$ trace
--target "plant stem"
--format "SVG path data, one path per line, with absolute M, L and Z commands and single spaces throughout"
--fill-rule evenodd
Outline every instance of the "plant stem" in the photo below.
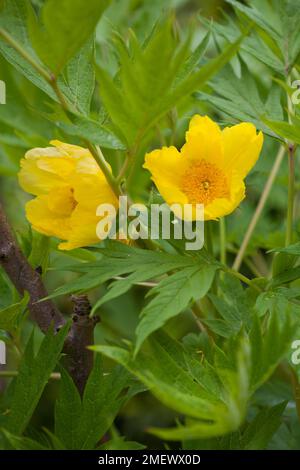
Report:
M 226 265 L 226 224 L 225 219 L 223 216 L 219 221 L 220 241 L 220 262 L 225 265 Z
M 96 161 L 98 164 L 106 179 L 112 190 L 117 198 L 121 195 L 121 192 L 118 184 L 111 171 L 99 146 L 95 146 L 88 141 L 84 141 Z
M 253 233 L 260 217 L 264 208 L 272 187 L 284 157 L 285 153 L 285 146 L 281 145 L 279 149 L 273 166 L 266 183 L 258 204 L 248 227 L 242 243 L 238 253 L 233 264 L 232 269 L 238 271 L 241 265 L 247 248 Z
M 237 278 L 243 282 L 256 290 L 261 293 L 263 291 L 259 286 L 254 283 L 252 283 L 252 281 L 244 275 L 240 273 L 239 272 L 229 268 L 225 269 L 225 271 Z
M 45 80 L 50 84 L 51 80 L 51 74 L 47 71 L 37 62 L 35 60 L 14 38 L 6 31 L 2 28 L 0 28 L 0 36 L 24 58 L 40 75 L 42 75 Z
M 213 244 L 212 227 L 211 222 L 207 221 L 205 222 L 204 223 L 205 242 L 205 245 L 208 252 L 212 255 L 213 255 Z
M 12 378 L 18 376 L 19 372 L 17 371 L 12 370 L 9 370 L 5 371 L 0 371 L 0 378 Z M 53 380 L 60 380 L 61 376 L 61 374 L 59 373 L 55 373 L 55 372 L 50 374 L 49 378 Z
M 290 144 L 288 150 L 289 172 L 288 195 L 287 223 L 285 245 L 287 246 L 292 243 L 293 225 L 294 202 L 295 194 L 295 148 L 293 144 Z

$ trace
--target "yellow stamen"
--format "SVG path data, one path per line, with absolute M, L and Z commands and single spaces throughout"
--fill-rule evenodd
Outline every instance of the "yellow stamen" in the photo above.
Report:
M 226 198 L 230 197 L 230 193 L 227 179 L 224 173 L 216 165 L 203 160 L 199 161 L 201 162 L 196 163 L 185 172 L 182 179 L 182 190 L 187 196 L 190 203 L 208 204 L 218 198 Z

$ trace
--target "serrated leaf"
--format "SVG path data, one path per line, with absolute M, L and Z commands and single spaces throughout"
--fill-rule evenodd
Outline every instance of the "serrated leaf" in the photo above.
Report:
M 228 369 L 223 364 L 223 369 L 218 366 L 214 367 L 214 372 L 219 379 L 221 387 L 217 395 L 213 394 L 202 385 L 203 375 L 207 366 L 206 361 L 199 363 L 199 368 L 194 370 L 195 376 L 190 375 L 190 365 L 195 363 L 195 357 L 182 350 L 182 346 L 170 338 L 166 340 L 164 336 L 155 334 L 147 340 L 146 347 L 136 356 L 121 348 L 110 346 L 93 346 L 93 350 L 100 352 L 121 364 L 138 377 L 151 391 L 158 399 L 168 406 L 195 419 L 194 425 L 185 427 L 181 426 L 175 429 L 151 429 L 152 433 L 170 440 L 180 440 L 188 435 L 191 439 L 199 437 L 221 435 L 239 426 L 245 412 L 245 400 L 247 400 L 247 360 L 242 359 L 243 354 L 239 355 L 238 363 L 236 371 Z
M 92 35 L 103 12 L 109 4 L 109 0 L 90 0 L 88 3 L 83 0 L 74 0 L 71 2 L 68 0 L 47 0 L 43 5 L 39 21 L 35 16 L 32 10 L 28 22 L 32 43 L 39 56 L 46 65 L 57 75 L 59 74 L 68 62 L 80 49 Z
M 260 411 L 256 416 L 253 421 L 249 424 L 243 434 L 241 441 L 241 445 L 243 449 L 248 450 L 262 450 L 266 448 L 269 442 L 281 424 L 282 422 L 282 415 L 288 403 L 284 402 L 269 408 L 265 408 Z
M 93 63 L 94 55 L 94 38 L 87 41 L 75 56 L 75 57 L 71 59 L 67 66 L 65 74 L 69 89 L 72 96 L 72 100 L 73 106 L 85 115 L 89 115 L 91 101 L 95 87 L 95 72 Z
M 263 122 L 272 130 L 279 136 L 283 139 L 286 139 L 291 142 L 299 144 L 300 142 L 300 122 L 297 124 L 291 124 L 287 122 L 281 121 L 277 121 L 264 118 L 262 118 Z
M 116 450 L 141 450 L 146 448 L 146 446 L 137 442 L 133 441 L 126 441 L 124 437 L 118 437 L 111 440 L 106 443 L 101 445 L 101 446 L 97 449 L 102 451 L 105 450 L 111 450 L 109 451 Z
M 254 322 L 250 334 L 252 368 L 251 383 L 251 391 L 253 392 L 265 382 L 271 375 L 282 358 L 289 349 L 294 335 L 294 327 L 288 315 L 280 321 L 280 314 L 273 312 L 269 320 L 266 328 L 264 332 L 258 318 L 254 317 Z
M 165 272 L 187 266 L 194 266 L 201 263 L 201 260 L 196 260 L 195 258 L 158 252 L 149 251 L 126 246 L 122 243 L 110 241 L 109 248 L 102 248 L 98 251 L 104 255 L 102 260 L 89 263 L 82 263 L 75 265 L 69 267 L 72 271 L 84 273 L 80 278 L 57 289 L 49 298 L 73 292 L 82 292 L 93 288 L 117 276 L 128 274 L 137 273 L 132 276 L 119 281 L 118 288 L 124 293 L 124 284 L 127 290 L 133 283 L 140 279 L 149 279 L 158 272 Z M 96 311 L 96 305 L 92 311 Z M 103 303 L 101 298 L 99 304 Z M 159 264 L 163 268 L 158 268 Z M 120 292 L 117 290 L 116 295 Z
M 77 448 L 80 436 L 80 428 L 79 426 L 82 409 L 81 399 L 78 391 L 72 379 L 66 371 L 62 368 L 61 373 L 60 395 L 56 402 L 55 411 L 55 434 L 60 441 L 64 444 L 67 449 L 75 449 Z
M 55 336 L 50 329 L 43 340 L 36 356 L 34 354 L 34 338 L 32 334 L 27 344 L 26 349 L 19 368 L 18 375 L 11 386 L 13 391 L 9 399 L 10 412 L 7 419 L 6 429 L 13 434 L 19 435 L 24 431 L 30 419 L 53 370 L 59 358 L 69 327 L 67 323 Z M 10 388 L 7 393 L 9 394 Z
M 82 400 L 70 376 L 65 372 L 63 372 L 59 399 L 56 403 L 56 409 L 55 413 L 56 419 L 55 423 L 56 435 L 63 444 L 69 449 L 94 449 L 97 444 L 111 425 L 119 409 L 128 398 L 126 393 L 121 395 L 122 390 L 129 385 L 129 376 L 127 372 L 119 367 L 114 368 L 112 372 L 108 375 L 104 375 L 100 355 L 95 359 L 95 364 L 87 382 Z
M 114 133 L 103 125 L 101 125 L 98 121 L 90 119 L 84 116 L 72 114 L 70 123 L 62 122 L 56 122 L 57 126 L 69 135 L 79 137 L 87 140 L 95 144 L 105 148 L 123 150 L 125 149 L 124 145 Z
M 240 39 L 229 46 L 217 57 L 209 61 L 198 70 L 197 59 L 188 54 L 189 40 L 180 45 L 175 41 L 172 31 L 172 22 L 168 19 L 158 24 L 145 46 L 141 46 L 133 34 L 131 38 L 130 49 L 119 39 L 116 44 L 120 62 L 120 69 L 114 80 L 109 75 L 103 68 L 98 68 L 98 79 L 100 87 L 100 95 L 111 119 L 113 127 L 129 148 L 149 130 L 155 123 L 180 102 L 194 91 L 201 88 L 235 53 L 239 49 Z M 207 38 L 203 39 L 203 49 L 205 49 Z M 201 46 L 195 53 L 202 53 Z M 168 68 L 164 65 L 168 63 Z
M 2 432 L 9 443 L 12 447 L 13 449 L 18 450 L 37 450 L 41 451 L 44 450 L 48 450 L 50 449 L 40 443 L 39 442 L 27 437 L 22 437 L 15 435 L 11 433 L 6 430 L 2 429 L 0 432 Z
M 8 332 L 13 332 L 20 324 L 22 318 L 27 307 L 29 300 L 29 296 L 30 295 L 26 294 L 21 301 L 8 307 L 4 309 L 0 310 L 0 329 L 4 330 Z
M 150 291 L 151 295 L 155 295 L 155 298 L 141 311 L 141 319 L 136 330 L 136 342 L 135 353 L 137 353 L 145 339 L 154 331 L 165 325 L 166 321 L 175 316 L 187 308 L 191 301 L 200 299 L 205 296 L 212 284 L 217 267 L 208 265 L 206 266 L 187 267 L 161 281 L 158 285 Z

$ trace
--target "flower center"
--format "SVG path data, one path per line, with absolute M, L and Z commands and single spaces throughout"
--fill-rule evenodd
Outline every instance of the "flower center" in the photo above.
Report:
M 182 179 L 181 189 L 187 196 L 191 204 L 208 204 L 217 198 L 228 198 L 230 195 L 227 179 L 224 173 L 216 165 L 203 160 L 199 161 L 201 162 L 196 163 L 185 172 Z
M 48 206 L 50 210 L 58 216 L 65 217 L 70 216 L 77 205 L 77 202 L 74 197 L 74 190 L 70 187 L 63 187 L 61 188 L 57 188 L 54 190 L 50 191 L 48 201 Z

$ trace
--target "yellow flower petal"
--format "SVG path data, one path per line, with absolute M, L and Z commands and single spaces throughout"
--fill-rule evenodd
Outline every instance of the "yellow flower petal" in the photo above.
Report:
M 87 149 L 57 141 L 52 141 L 53 147 L 33 149 L 26 153 L 25 157 L 21 162 L 21 170 L 19 174 L 20 184 L 25 191 L 38 196 L 26 205 L 26 214 L 34 229 L 48 236 L 55 236 L 66 241 L 59 245 L 63 250 L 93 244 L 99 241 L 96 230 L 99 219 L 96 215 L 97 206 L 102 203 L 111 204 L 116 208 L 118 204 L 118 200 L 108 184 L 104 175 L 91 154 Z
M 190 203 L 193 207 L 192 217 L 193 221 L 198 217 L 195 210 L 196 204 L 204 204 L 204 220 L 217 219 L 234 211 L 238 206 L 245 196 L 244 178 L 254 165 L 260 153 L 263 141 L 262 133 L 257 134 L 254 126 L 246 122 L 221 131 L 218 125 L 206 116 L 197 115 L 192 118 L 186 136 L 186 143 L 179 154 L 174 147 L 154 151 L 147 155 L 144 167 L 152 173 L 152 179 L 163 197 L 169 205 L 178 203 L 180 205 Z
M 52 145 L 57 149 L 60 154 L 64 154 L 69 157 L 77 159 L 82 158 L 87 156 L 91 156 L 91 155 L 88 149 L 75 145 L 62 142 L 58 140 L 53 140 L 49 142 Z
M 209 117 L 205 116 L 195 115 L 190 122 L 189 129 L 186 133 L 186 143 L 181 150 L 182 155 L 187 159 L 194 162 L 205 160 L 216 164 L 221 168 L 223 167 L 224 161 L 222 145 L 222 133 L 218 125 L 212 121 Z
M 250 123 L 242 123 L 234 126 L 225 128 L 222 133 L 222 138 L 224 150 L 225 170 L 230 172 L 233 168 L 243 179 L 246 176 L 255 164 L 258 159 L 263 143 L 263 136 L 262 132 L 257 133 L 254 125 Z
M 18 175 L 19 184 L 23 190 L 31 194 L 36 195 L 46 194 L 52 189 L 62 184 L 63 180 L 58 175 L 54 175 L 39 169 L 35 161 L 22 159 L 20 163 L 21 169 Z
M 69 250 L 81 247 L 92 245 L 97 243 L 100 241 L 96 233 L 96 229 L 99 219 L 96 215 L 96 207 L 88 209 L 79 205 L 78 205 L 72 214 L 70 221 L 71 230 L 67 242 L 64 242 L 59 245 L 59 248 L 63 250 Z
M 204 216 L 205 220 L 215 220 L 219 218 L 230 214 L 239 206 L 241 202 L 245 197 L 245 185 L 237 173 L 231 176 L 230 189 L 230 197 L 226 198 L 220 198 L 216 199 L 212 202 L 204 207 Z
M 145 162 L 143 166 L 151 172 L 153 180 L 163 198 L 170 204 L 175 202 L 180 203 L 186 203 L 187 199 L 183 192 L 181 191 L 180 186 L 181 179 L 186 167 L 185 161 L 184 160 L 176 148 L 172 146 L 173 147 L 164 147 L 159 150 L 155 150 L 145 155 Z
M 45 235 L 50 236 L 54 236 L 63 239 L 67 239 L 70 235 L 71 231 L 70 220 L 69 216 L 60 215 L 51 211 L 49 207 L 49 196 L 45 195 L 37 197 L 26 204 L 26 216 L 29 221 L 32 225 L 33 229 Z

